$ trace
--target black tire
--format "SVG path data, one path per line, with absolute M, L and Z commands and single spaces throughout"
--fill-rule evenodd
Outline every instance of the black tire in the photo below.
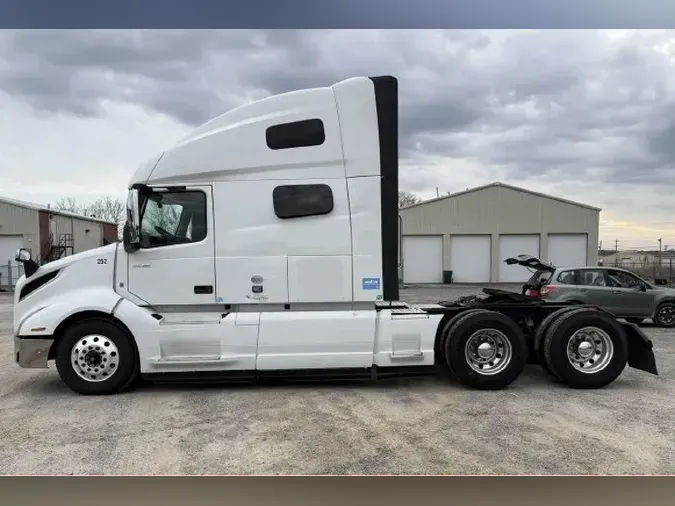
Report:
M 448 374 L 455 378 L 456 376 L 449 363 L 445 354 L 446 344 L 447 338 L 458 321 L 463 317 L 469 314 L 485 311 L 481 309 L 471 309 L 460 313 L 451 318 L 445 325 L 439 337 L 438 350 L 443 359 L 443 366 L 442 368 L 443 372 Z
M 675 317 L 671 316 L 675 313 L 675 303 L 671 302 L 662 302 L 657 308 L 653 317 L 653 321 L 657 326 L 667 328 L 671 328 L 675 326 Z
M 507 387 L 523 372 L 527 361 L 527 346 L 525 338 L 521 329 L 512 319 L 498 312 L 485 310 L 479 310 L 461 314 L 452 325 L 446 338 L 444 352 L 449 368 L 460 383 L 470 388 L 484 390 L 498 390 Z M 510 348 L 510 358 L 504 364 L 502 369 L 494 373 L 480 372 L 472 367 L 470 362 L 465 354 L 467 345 L 473 334 L 486 329 L 491 329 L 499 331 L 507 341 L 504 346 L 495 348 L 496 355 L 492 358 L 500 359 L 499 350 L 503 353 Z
M 543 350 L 544 348 L 544 339 L 553 322 L 557 320 L 562 315 L 569 312 L 578 310 L 578 307 L 565 307 L 550 314 L 544 319 L 537 329 L 534 338 L 534 353 L 538 364 L 550 375 L 558 379 L 558 376 L 551 370 L 546 361 Z
M 545 360 L 548 367 L 558 378 L 572 388 L 583 389 L 601 388 L 613 382 L 622 372 L 626 366 L 628 354 L 627 340 L 622 326 L 610 315 L 592 308 L 579 308 L 561 315 L 552 323 L 545 335 L 543 350 Z M 603 368 L 593 372 L 583 372 L 574 367 L 568 357 L 568 343 L 575 332 L 586 327 L 594 327 L 605 333 L 613 351 Z M 594 353 L 589 359 L 588 368 L 606 356 L 596 350 L 596 346 L 602 343 L 602 339 L 594 339 L 593 349 Z
M 117 393 L 123 391 L 138 379 L 140 368 L 138 354 L 130 336 L 120 327 L 112 322 L 102 319 L 88 319 L 76 323 L 66 330 L 62 338 L 58 343 L 56 353 L 56 368 L 61 378 L 67 386 L 76 392 L 85 395 L 105 395 Z M 75 365 L 71 357 L 71 353 L 75 345 L 87 336 L 101 336 L 92 338 L 91 343 L 101 344 L 99 357 L 103 360 L 106 356 L 104 345 L 108 342 L 117 349 L 112 353 L 108 352 L 109 357 L 114 354 L 117 358 L 115 369 L 106 368 L 112 372 L 95 376 L 100 381 L 89 381 L 82 378 L 75 369 Z M 87 348 L 92 349 L 87 342 Z
M 627 322 L 639 325 L 640 324 L 644 321 L 644 318 L 641 318 L 631 317 L 625 319 Z

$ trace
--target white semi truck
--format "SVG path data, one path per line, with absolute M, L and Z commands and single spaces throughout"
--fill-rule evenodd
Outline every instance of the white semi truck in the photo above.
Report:
M 123 241 L 39 266 L 25 249 L 16 253 L 27 274 L 16 283 L 14 314 L 15 357 L 20 367 L 46 368 L 53 359 L 61 378 L 72 390 L 84 394 L 111 394 L 127 388 L 141 378 L 172 381 L 257 380 L 267 377 L 365 379 L 443 371 L 470 388 L 500 389 L 514 382 L 529 361 L 539 363 L 553 376 L 575 388 L 597 388 L 611 383 L 628 365 L 657 375 L 651 341 L 638 328 L 594 307 L 547 303 L 514 293 L 486 290 L 487 298 L 469 303 L 449 302 L 420 306 L 399 302 L 400 232 L 398 212 L 398 80 L 391 76 L 349 78 L 332 86 L 286 93 L 241 106 L 208 122 L 136 172 L 130 182 Z

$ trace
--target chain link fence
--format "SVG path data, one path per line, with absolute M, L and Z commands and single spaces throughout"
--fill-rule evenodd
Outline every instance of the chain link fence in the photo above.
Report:
M 654 282 L 665 285 L 675 287 L 675 259 L 671 257 L 648 262 L 633 262 L 621 261 L 617 263 L 613 262 L 604 262 L 604 267 L 618 267 L 630 271 L 648 281 Z
M 16 282 L 24 273 L 24 269 L 22 264 L 8 260 L 8 261 L 0 263 L 0 292 L 13 292 Z

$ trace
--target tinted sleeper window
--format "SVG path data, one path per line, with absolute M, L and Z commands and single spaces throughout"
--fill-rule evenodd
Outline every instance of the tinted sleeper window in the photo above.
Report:
M 266 132 L 266 140 L 269 148 L 275 150 L 322 145 L 325 140 L 325 134 L 323 122 L 318 119 L 311 119 L 270 126 Z
M 309 184 L 307 185 L 286 185 L 276 187 L 273 192 L 273 198 L 274 210 L 277 217 L 285 219 L 328 214 L 332 211 L 334 204 L 332 192 L 331 188 L 327 185 L 321 184 Z

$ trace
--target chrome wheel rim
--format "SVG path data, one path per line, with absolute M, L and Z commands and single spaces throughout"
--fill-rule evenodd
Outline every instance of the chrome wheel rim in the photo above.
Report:
M 71 350 L 71 365 L 78 376 L 88 382 L 101 382 L 107 380 L 116 372 L 119 367 L 119 351 L 115 344 L 105 336 L 99 335 L 88 335 L 78 340 Z
M 511 361 L 513 352 L 510 341 L 503 332 L 495 329 L 481 329 L 470 336 L 465 345 L 465 358 L 472 370 L 482 375 L 494 375 L 499 373 L 506 369 Z
M 658 318 L 660 322 L 664 325 L 670 326 L 675 324 L 675 308 L 671 306 L 667 306 L 662 308 L 658 312 Z
M 606 368 L 612 359 L 614 352 L 614 344 L 608 333 L 597 327 L 590 326 L 578 330 L 569 338 L 567 346 L 567 357 L 570 364 L 578 371 L 588 374 L 598 373 Z

